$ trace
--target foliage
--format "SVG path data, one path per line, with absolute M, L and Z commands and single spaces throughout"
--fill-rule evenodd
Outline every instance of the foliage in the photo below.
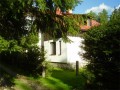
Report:
M 10 40 L 9 43 L 8 51 L 11 52 L 17 52 L 15 51 L 19 52 L 23 52 L 23 50 L 21 46 L 19 46 L 17 41 L 15 40 Z
M 36 25 L 38 30 L 41 30 L 41 32 L 46 33 L 47 33 L 54 38 L 56 38 L 56 37 L 58 34 L 59 33 L 63 39 L 67 39 L 67 33 L 71 32 L 73 33 L 77 31 L 78 31 L 79 28 L 74 27 L 76 26 L 74 22 L 76 22 L 72 19 L 71 18 L 71 17 L 63 15 L 56 15 L 56 8 L 58 8 L 58 7 L 64 12 L 65 12 L 69 9 L 73 9 L 80 1 L 81 3 L 81 0 L 68 0 L 70 1 L 64 0 L 48 0 L 44 1 L 44 6 L 45 8 L 41 10 L 41 3 L 38 3 L 43 1 L 37 0 L 36 3 L 36 7 L 39 7 L 39 9 L 36 9 L 36 12 L 32 14 L 36 17 L 34 18 L 36 18 L 33 23 Z
M 48 77 L 52 75 L 52 72 L 54 68 L 52 65 L 53 64 L 49 64 L 51 63 L 47 61 L 43 61 L 42 64 L 43 65 L 45 69 L 46 77 Z
M 75 34 L 78 30 L 77 25 L 75 25 L 75 21 L 70 17 L 62 15 L 56 15 L 56 8 L 58 7 L 64 12 L 65 12 L 69 9 L 73 9 L 77 4 L 81 2 L 81 0 L 35 0 L 0 0 L 0 44 L 1 42 L 0 49 L 0 61 L 5 63 L 6 64 L 12 64 L 10 65 L 26 71 L 25 72 L 31 73 L 32 72 L 40 72 L 41 74 L 42 68 L 42 63 L 45 59 L 44 56 L 45 54 L 43 50 L 38 48 L 37 44 L 39 39 L 38 36 L 38 31 L 40 31 L 43 33 L 47 33 L 53 37 L 54 37 L 55 39 L 59 32 L 60 37 L 67 39 L 67 33 L 71 33 Z
M 36 33 L 32 33 L 34 32 L 30 33 L 26 36 L 21 37 L 20 41 L 20 45 L 25 48 L 27 49 L 28 48 L 37 44 L 39 40 L 38 34 Z
M 84 67 L 79 70 L 79 71 L 82 76 L 86 79 L 86 84 L 90 84 L 93 83 L 94 79 L 95 81 L 95 77 L 93 73 L 89 71 L 86 67 Z
M 25 16 L 24 17 L 25 7 L 21 2 L 23 0 L 14 0 L 8 1 L 10 0 L 1 0 L 0 3 L 0 28 L 1 26 L 0 31 L 0 35 L 6 39 L 19 39 L 19 37 L 20 37 L 26 33 L 26 29 L 24 27 L 26 23 Z
M 26 27 L 26 26 L 28 23 L 26 19 L 27 16 L 34 19 L 31 24 L 32 26 L 36 26 L 37 31 L 40 30 L 42 31 L 40 32 L 45 32 L 49 34 L 53 37 L 55 37 L 58 31 L 64 39 L 67 39 L 67 32 L 73 33 L 77 31 L 80 28 L 76 28 L 76 25 L 74 25 L 74 20 L 65 16 L 56 15 L 56 8 L 58 7 L 64 12 L 68 10 L 69 9 L 73 9 L 77 4 L 81 2 L 81 0 L 68 0 L 70 1 L 64 0 L 30 0 L 24 1 L 26 0 L 13 0 L 9 1 L 7 0 L 3 0 L 5 1 L 0 1 L 0 15 L 1 13 L 0 20 L 0 24 L 1 28 L 0 31 L 0 35 L 6 39 L 17 39 L 21 38 L 27 34 L 29 33 L 29 31 Z
M 4 38 L 0 36 L 0 52 L 7 50 L 9 45 L 9 41 L 8 43 Z
M 2 87 L 9 88 L 13 86 L 14 84 L 12 81 L 14 80 L 14 76 L 9 74 L 8 72 L 4 71 L 3 67 L 2 69 L 1 67 L 0 70 L 0 89 L 2 90 L 4 88 L 1 88 Z
M 98 16 L 95 12 L 91 11 L 88 13 L 87 13 L 91 18 L 97 21 L 98 21 Z
M 112 14 L 110 18 L 111 25 L 112 23 L 114 23 L 112 24 L 117 23 L 115 24 L 120 23 L 119 21 L 120 17 L 120 13 L 119 15 L 120 11 L 120 7 L 119 9 L 115 9 Z
M 98 12 L 99 22 L 102 24 L 106 24 L 108 21 L 108 13 L 104 8 L 103 11 L 99 13 Z
M 95 89 L 119 89 L 119 85 L 120 77 L 119 79 L 120 69 L 120 60 L 119 62 L 120 55 L 119 57 L 120 51 L 120 32 L 120 16 L 119 18 L 120 13 L 120 9 L 116 10 L 115 10 L 112 15 L 110 20 L 107 25 L 102 25 L 98 27 L 93 28 L 84 34 L 84 39 L 85 39 L 84 43 L 85 45 L 84 50 L 86 51 L 84 55 L 83 55 L 89 63 L 88 66 L 89 70 L 94 73 L 96 79 L 95 80 L 93 87 Z
M 38 48 L 37 44 L 38 40 L 38 36 L 36 34 L 30 33 L 29 32 L 28 36 L 24 36 L 24 37 L 20 39 L 20 45 L 17 40 L 6 40 L 1 37 L 0 40 L 2 46 L 0 48 L 0 62 L 3 62 L 8 65 L 11 64 L 12 66 L 12 67 L 16 68 L 14 67 L 18 68 L 23 71 L 24 69 L 26 73 L 29 73 L 29 70 L 30 70 L 30 72 L 39 73 L 40 75 L 41 69 L 42 66 L 38 68 L 39 65 L 42 64 L 43 60 L 44 62 L 44 55 L 40 49 L 41 48 Z M 39 72 L 38 70 L 39 68 Z
M 99 22 L 104 25 L 105 24 L 107 23 L 109 19 L 107 10 L 103 9 L 102 11 L 97 14 L 95 12 L 91 11 L 88 13 L 87 12 L 88 16 L 89 16 L 93 19 Z
M 25 29 L 25 27 L 27 24 L 26 16 L 30 15 L 30 18 L 34 17 L 33 24 L 31 25 L 35 25 L 37 30 L 41 30 L 42 32 L 46 32 L 50 33 L 50 35 L 54 37 L 57 33 L 59 28 L 59 30 L 63 38 L 65 39 L 67 38 L 66 33 L 70 31 L 70 32 L 78 30 L 78 28 L 76 29 L 75 25 L 73 28 L 73 19 L 69 19 L 69 20 L 64 17 L 65 16 L 56 15 L 56 8 L 58 7 L 64 12 L 68 10 L 69 9 L 73 9 L 77 4 L 81 2 L 81 0 L 68 0 L 70 1 L 64 0 L 34 0 L 26 0 L 28 1 L 20 0 L 13 0 L 9 1 L 7 0 L 3 0 L 5 1 L 0 1 L 0 12 L 1 10 L 0 23 L 1 27 L 0 31 L 0 35 L 4 37 L 6 38 L 4 39 L 18 39 L 25 35 L 29 33 L 26 27 Z M 72 28 L 67 28 L 70 27 Z M 53 23 L 50 23 L 51 22 Z
M 80 26 L 83 25 L 87 25 L 87 22 L 86 22 L 88 18 L 92 18 L 88 15 L 86 14 L 75 14 L 71 15 L 72 19 L 73 17 L 74 19 L 76 22 L 74 23 L 78 23 L 76 24 Z M 76 27 L 78 26 L 73 25 Z M 79 31 L 80 31 L 80 30 L 79 29 Z
M 44 60 L 42 55 L 40 54 L 42 54 L 40 49 L 36 46 L 33 46 L 29 48 L 28 47 L 27 52 L 23 51 L 25 52 L 13 51 L 10 52 L 8 51 L 1 52 L 0 57 L 1 58 L 0 61 L 1 62 L 5 63 L 7 65 L 13 65 L 10 67 L 14 68 L 17 68 L 20 72 L 18 73 L 27 74 L 32 74 L 30 73 L 35 74 L 41 74 L 42 70 L 41 71 L 42 66 L 40 67 L 38 67 Z

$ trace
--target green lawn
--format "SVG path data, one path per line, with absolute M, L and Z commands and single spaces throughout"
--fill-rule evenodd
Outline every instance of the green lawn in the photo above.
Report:
M 48 77 L 46 78 L 40 78 L 39 80 L 42 84 L 44 86 L 50 89 L 51 90 L 70 90 L 72 88 L 58 79 L 52 77 Z
M 39 80 L 42 84 L 43 85 L 49 88 L 51 88 L 51 90 L 70 90 L 75 89 L 84 90 L 86 80 L 84 76 L 81 75 L 83 74 L 79 74 L 79 76 L 77 76 L 75 75 L 75 71 L 68 70 L 56 69 L 55 69 L 50 77 L 44 78 L 40 78 Z
M 39 89 L 37 89 L 35 90 L 39 90 L 41 89 L 38 88 L 41 88 L 43 89 L 40 90 L 42 90 L 46 89 L 44 90 L 74 90 L 72 89 L 79 90 L 84 90 L 86 81 L 86 79 L 83 73 L 85 71 L 81 71 L 78 76 L 75 75 L 75 71 L 71 70 L 58 69 L 54 69 L 52 72 L 52 75 L 48 77 L 44 78 L 40 77 L 40 76 L 36 78 L 31 76 L 31 77 L 20 75 L 21 76 L 17 78 L 15 77 L 10 77 L 10 75 L 5 73 L 4 73 L 3 77 L 4 77 L 6 81 L 4 81 L 8 84 L 6 85 L 11 87 L 11 85 L 14 89 L 15 90 L 33 90 L 36 88 L 37 88 Z M 9 79 L 9 83 L 7 83 L 8 81 L 8 77 Z M 2 76 L 1 77 L 2 79 Z
M 68 70 L 58 69 L 54 69 L 51 76 L 45 78 L 39 77 L 35 78 L 31 77 L 27 77 L 19 79 L 15 79 L 14 84 L 15 82 L 15 88 L 19 89 L 20 90 L 34 90 L 32 85 L 32 88 L 30 84 L 30 83 L 32 84 L 33 82 L 34 86 L 34 87 L 38 87 L 39 86 L 43 88 L 45 88 L 45 90 L 74 90 L 72 89 L 79 90 L 84 90 L 85 86 L 86 79 L 85 78 L 82 74 L 80 74 L 77 76 L 75 75 L 75 71 Z

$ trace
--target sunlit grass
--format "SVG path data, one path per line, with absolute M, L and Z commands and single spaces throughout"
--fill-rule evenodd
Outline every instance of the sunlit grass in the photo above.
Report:
M 19 90 L 34 90 L 27 84 L 26 84 L 23 82 L 19 80 L 15 79 L 14 84 L 15 82 L 15 86 L 14 86 L 16 90 L 18 89 Z
M 45 90 L 74 90 L 72 89 L 79 90 L 83 90 L 85 89 L 85 85 L 87 80 L 86 79 L 88 78 L 84 77 L 90 74 L 85 72 L 87 71 L 84 71 L 84 69 L 80 71 L 78 76 L 77 77 L 75 71 L 73 70 L 66 70 L 58 68 L 56 68 L 52 71 L 52 75 L 48 77 L 44 78 L 40 77 L 42 76 L 35 77 L 29 76 L 31 77 L 25 76 L 23 76 L 18 78 L 14 77 L 14 81 L 12 78 L 13 81 L 15 90 L 34 90 L 32 86 L 31 87 L 30 83 L 34 83 L 34 84 L 36 87 L 39 86 L 43 88 L 45 88 Z M 28 81 L 30 82 L 25 82 Z M 23 78 L 24 77 L 26 78 Z
M 72 89 L 79 90 L 84 90 L 85 88 L 86 78 L 81 74 L 80 74 L 77 76 L 76 77 L 75 71 L 67 70 L 59 69 L 55 69 L 54 71 L 53 69 L 52 75 L 48 77 L 44 78 L 40 77 L 35 78 L 31 77 L 27 77 L 27 80 L 28 78 L 31 82 L 35 83 L 33 82 L 39 82 L 39 83 L 38 85 L 45 88 L 45 90 L 74 90 Z M 22 81 L 16 79 L 15 82 L 15 87 L 19 88 L 19 90 L 32 90 L 34 89 L 30 87 L 30 84 L 29 86 L 27 82 L 27 84 L 23 82 L 20 82 Z
M 41 78 L 39 79 L 42 84 L 43 85 L 51 90 L 71 90 L 71 87 L 64 83 L 58 79 L 52 77 L 48 77 L 46 78 Z
M 84 90 L 85 85 L 86 81 L 85 77 L 84 77 L 80 74 L 77 76 L 76 77 L 75 71 L 67 70 L 59 69 L 55 69 L 50 77 L 44 78 L 39 78 L 39 80 L 42 84 L 44 86 L 50 88 L 50 90 L 70 90 L 75 89 Z

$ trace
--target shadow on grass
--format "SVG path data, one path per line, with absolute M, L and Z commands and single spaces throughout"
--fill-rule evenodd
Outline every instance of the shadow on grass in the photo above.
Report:
M 65 70 L 54 70 L 52 74 L 52 77 L 57 79 L 64 83 L 65 84 L 66 84 L 71 87 L 73 88 L 71 89 L 75 89 L 84 90 L 85 85 L 86 81 L 86 80 L 80 73 L 77 77 L 75 74 L 75 71 Z
M 0 67 L 0 87 L 12 87 L 14 85 L 13 81 L 14 77 L 17 77 L 12 75 L 11 75 L 2 69 Z

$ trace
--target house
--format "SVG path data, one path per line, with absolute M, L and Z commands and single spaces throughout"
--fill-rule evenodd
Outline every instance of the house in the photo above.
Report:
M 84 59 L 81 54 L 83 54 L 85 51 L 80 47 L 83 46 L 82 42 L 84 39 L 82 37 L 78 36 L 74 36 L 68 35 L 68 38 L 72 41 L 70 42 L 65 42 L 61 39 L 63 38 L 60 38 L 56 40 L 51 39 L 49 40 L 45 40 L 43 44 L 43 42 L 42 38 L 45 37 L 40 33 L 39 35 L 40 41 L 38 45 L 40 45 L 40 46 L 44 44 L 44 50 L 46 51 L 46 60 L 47 60 L 53 63 L 65 63 L 70 64 L 74 66 L 77 60 L 78 62 L 79 60 L 79 66 L 81 66 L 81 67 L 85 65 L 86 65 L 87 62 Z M 82 31 L 86 31 L 91 28 L 91 27 L 100 25 L 97 21 L 93 20 L 91 20 L 88 16 L 88 19 L 86 21 L 86 25 L 80 25 L 80 27 Z M 59 8 L 58 8 L 56 12 L 57 14 L 61 15 L 63 14 Z M 70 13 L 68 12 L 66 13 L 70 14 L 72 13 L 70 9 Z

